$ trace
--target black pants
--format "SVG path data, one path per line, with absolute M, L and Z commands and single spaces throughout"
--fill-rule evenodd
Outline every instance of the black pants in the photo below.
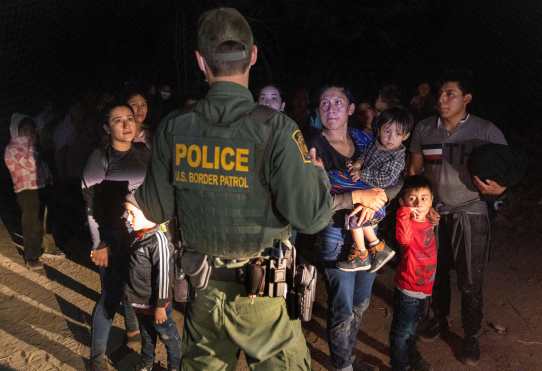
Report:
M 21 221 L 24 243 L 24 256 L 26 261 L 38 259 L 42 253 L 43 228 L 42 223 L 42 210 L 40 199 L 40 190 L 25 190 L 16 194 L 17 200 L 21 213 Z
M 432 308 L 437 319 L 443 320 L 449 315 L 451 300 L 450 269 L 454 267 L 457 273 L 458 287 L 461 293 L 461 315 L 465 336 L 475 336 L 479 334 L 483 315 L 483 278 L 488 256 L 490 227 L 487 215 L 466 215 L 457 213 L 442 216 L 438 229 L 439 239 L 438 261 L 436 277 L 433 295 Z M 471 249 L 470 254 L 465 247 L 466 238 L 470 240 Z

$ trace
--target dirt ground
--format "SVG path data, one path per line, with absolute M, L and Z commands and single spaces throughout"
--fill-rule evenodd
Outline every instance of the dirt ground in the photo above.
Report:
M 97 274 L 83 257 L 88 254 L 75 244 L 69 248 L 75 254 L 63 259 L 44 259 L 45 269 L 39 273 L 28 271 L 3 226 L 0 225 L 0 370 L 84 370 L 89 352 L 90 315 L 100 289 Z M 542 175 L 532 172 L 525 182 L 510 193 L 507 205 L 497 217 L 495 223 L 492 255 L 486 276 L 484 325 L 481 340 L 481 360 L 475 370 L 542 370 L 542 268 Z M 364 324 L 359 334 L 355 354 L 383 370 L 389 370 L 389 355 L 388 336 L 391 320 L 392 270 L 386 268 L 378 276 L 371 305 L 364 318 Z M 453 301 L 451 336 L 431 343 L 419 343 L 419 349 L 436 370 L 469 370 L 458 359 L 462 333 L 459 311 L 459 298 L 455 289 Z M 320 280 L 313 320 L 305 325 L 305 335 L 311 351 L 314 370 L 330 369 L 328 346 L 325 340 L 326 294 L 324 285 Z M 138 359 L 137 352 L 122 345 L 124 333 L 122 317 L 116 316 L 110 342 L 111 357 L 121 371 L 129 369 Z M 175 312 L 177 323 L 182 326 L 182 307 L 178 306 Z M 165 362 L 165 350 L 160 346 L 158 360 L 163 366 Z M 237 369 L 247 369 L 242 360 Z

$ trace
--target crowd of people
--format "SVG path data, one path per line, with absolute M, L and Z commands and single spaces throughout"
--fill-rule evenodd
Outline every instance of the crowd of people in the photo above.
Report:
M 242 26 L 246 21 L 236 11 L 220 9 L 205 15 L 199 25 L 197 63 L 212 87 L 204 99 L 178 102 L 169 85 L 146 89 L 127 83 L 117 93 L 86 94 L 61 115 L 48 103 L 36 117 L 14 112 L 11 121 L 11 138 L 4 155 L 21 215 L 24 258 L 29 269 L 42 269 L 41 254 L 60 255 L 62 251 L 42 249 L 42 236 L 49 228 L 63 251 L 73 235 L 82 240 L 89 235 L 91 261 L 98 267 L 102 290 L 93 312 L 90 361 L 94 370 L 108 369 L 107 344 L 114 315 L 121 306 L 125 317 L 127 342 L 142 342 L 140 370 L 152 370 L 157 336 L 166 344 L 169 370 L 179 369 L 182 353 L 184 369 L 218 369 L 234 363 L 241 348 L 253 366 L 270 369 L 284 363 L 304 369 L 310 368 L 310 357 L 298 322 L 290 320 L 275 298 L 247 296 L 244 285 L 234 286 L 226 272 L 231 261 L 254 258 L 263 241 L 288 223 L 297 231 L 298 252 L 316 265 L 324 278 L 328 294 L 327 333 L 332 365 L 337 370 L 370 369 L 368 365 L 352 357 L 364 312 L 368 308 L 377 271 L 390 261 L 396 260 L 395 288 L 390 339 L 390 355 L 392 370 L 431 370 L 431 366 L 416 349 L 416 339 L 434 340 L 448 330 L 451 290 L 449 271 L 453 266 L 458 274 L 464 336 L 462 359 L 468 365 L 476 364 L 480 356 L 479 340 L 483 313 L 483 279 L 489 251 L 490 222 L 487 205 L 513 184 L 483 166 L 471 167 L 470 154 L 489 144 L 505 146 L 507 141 L 497 126 L 468 112 L 473 93 L 469 72 L 452 70 L 443 75 L 435 95 L 429 82 L 422 81 L 407 105 L 397 84 L 384 85 L 373 99 L 354 97 L 346 83 L 330 83 L 319 89 L 312 106 L 307 87 L 293 89 L 288 98 L 277 84 L 265 85 L 255 92 L 255 101 L 271 110 L 254 110 L 254 99 L 247 88 L 250 68 L 256 62 L 257 52 L 246 32 L 211 47 L 216 40 L 200 34 L 213 31 L 204 18 L 214 16 L 221 23 L 233 18 Z M 177 243 L 166 223 L 175 217 L 182 235 L 180 241 L 226 263 L 215 268 L 208 285 L 189 304 L 182 337 L 172 317 L 173 260 Z M 186 176 L 204 167 L 226 175 L 231 168 L 239 174 L 260 168 L 248 182 L 258 192 L 241 189 L 223 192 Z M 249 126 L 251 122 L 270 121 L 266 142 Z M 49 209 L 50 221 L 42 228 L 42 207 Z M 247 218 L 266 212 L 256 223 Z M 218 154 L 213 160 L 207 152 L 213 147 Z M 378 226 L 384 218 L 392 219 L 396 222 Z M 272 197 L 258 197 L 269 189 Z M 252 313 L 258 305 L 264 314 Z M 220 316 L 212 316 L 220 305 Z M 393 238 L 384 242 L 383 234 Z

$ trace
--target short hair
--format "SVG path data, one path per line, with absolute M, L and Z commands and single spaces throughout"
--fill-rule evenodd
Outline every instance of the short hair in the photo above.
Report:
M 346 96 L 349 104 L 354 103 L 355 103 L 354 97 L 350 89 L 344 84 L 338 83 L 334 83 L 332 84 L 327 84 L 320 88 L 318 96 L 318 102 L 320 101 L 321 97 L 325 91 L 329 89 L 334 88 L 341 90 Z
M 473 86 L 472 79 L 473 81 L 473 75 L 472 71 L 465 69 L 451 69 L 444 72 L 439 80 L 439 85 L 441 86 L 448 82 L 456 82 L 459 88 L 465 96 L 467 94 L 472 94 Z
M 395 107 L 401 105 L 401 93 L 400 89 L 397 85 L 393 84 L 388 84 L 381 87 L 379 91 L 379 95 L 382 100 L 390 107 Z
M 375 135 L 377 135 L 382 126 L 391 122 L 395 122 L 400 132 L 404 135 L 408 134 L 412 131 L 414 124 L 414 120 L 413 116 L 407 109 L 400 107 L 388 108 L 390 109 L 385 110 L 378 115 L 372 125 Z
M 431 183 L 428 178 L 422 175 L 414 175 L 412 176 L 408 176 L 404 178 L 404 183 L 401 192 L 400 197 L 404 196 L 408 190 L 414 189 L 427 188 L 433 196 L 433 189 Z

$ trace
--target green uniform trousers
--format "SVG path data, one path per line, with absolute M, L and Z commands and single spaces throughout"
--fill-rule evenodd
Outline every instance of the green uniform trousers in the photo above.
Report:
M 310 370 L 311 365 L 310 356 L 299 320 L 291 320 L 287 312 L 285 299 L 281 298 L 257 297 L 252 301 L 246 295 L 246 291 L 243 285 L 233 282 L 210 281 L 206 290 L 198 290 L 196 297 L 188 303 L 185 316 L 181 370 L 235 370 L 239 349 L 245 353 L 250 369 L 255 370 Z

